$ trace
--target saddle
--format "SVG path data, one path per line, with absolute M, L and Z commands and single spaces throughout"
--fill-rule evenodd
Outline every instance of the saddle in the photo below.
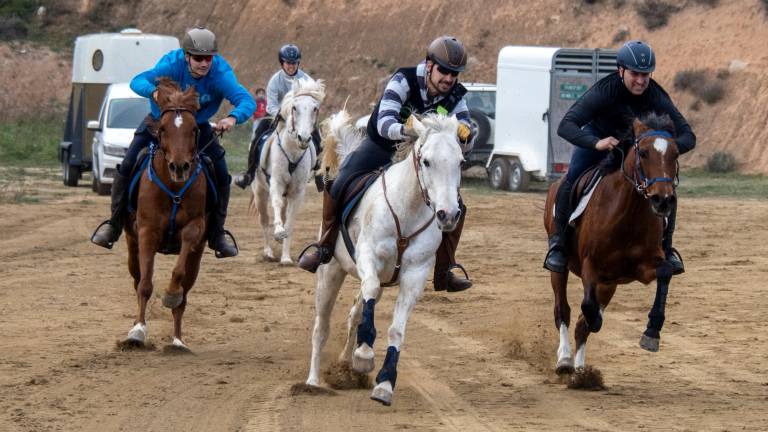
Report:
M 137 208 L 139 190 L 141 177 L 148 167 L 151 162 L 151 154 L 149 148 L 142 149 L 137 157 L 137 161 L 132 170 L 130 176 L 131 180 L 128 191 L 128 213 L 135 213 Z M 210 214 L 215 210 L 218 200 L 215 173 L 212 160 L 206 155 L 200 155 L 202 163 L 201 172 L 205 175 L 207 187 L 206 202 L 206 213 Z M 168 255 L 176 255 L 180 252 L 181 246 L 180 239 L 175 228 L 175 210 L 168 227 L 165 232 L 161 246 L 158 252 Z M 209 229 L 212 225 L 208 223 L 206 225 Z M 206 239 L 209 233 L 206 232 Z
M 342 210 L 340 218 L 340 231 L 348 252 L 353 261 L 355 261 L 355 248 L 354 243 L 348 231 L 348 225 L 350 216 L 361 200 L 365 193 L 376 180 L 385 170 L 381 169 L 373 172 L 364 174 L 359 177 L 353 179 L 349 182 L 342 199 L 340 206 Z
M 598 183 L 607 175 L 619 168 L 622 161 L 616 154 L 612 152 L 600 162 L 583 172 L 576 181 L 572 190 L 570 200 L 571 208 L 574 209 L 569 219 L 569 224 L 575 227 L 575 222 L 584 212 Z

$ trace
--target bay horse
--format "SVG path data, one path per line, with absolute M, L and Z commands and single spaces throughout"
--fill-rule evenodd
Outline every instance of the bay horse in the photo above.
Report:
M 661 246 L 665 218 L 669 215 L 676 201 L 676 185 L 678 149 L 674 139 L 674 126 L 668 115 L 659 116 L 652 113 L 633 122 L 633 139 L 626 158 L 622 158 L 619 169 L 604 176 L 594 188 L 589 203 L 581 216 L 576 221 L 569 242 L 569 271 L 581 278 L 584 290 L 581 312 L 575 328 L 576 355 L 574 360 L 569 342 L 570 308 L 567 299 L 567 285 L 568 273 L 551 272 L 551 283 L 555 297 L 554 312 L 555 324 L 560 333 L 556 370 L 557 374 L 568 374 L 585 367 L 585 347 L 589 334 L 601 330 L 604 312 L 619 285 L 637 281 L 647 285 L 656 279 L 657 285 L 654 303 L 649 315 L 647 327 L 640 340 L 640 346 L 649 351 L 658 351 L 660 335 L 665 316 L 666 298 L 672 274 Z M 551 186 L 546 200 L 544 222 L 548 234 L 554 230 L 553 220 L 555 197 L 559 182 Z
M 157 87 L 157 102 L 161 111 L 160 119 L 153 128 L 157 138 L 158 146 L 151 145 L 146 168 L 139 174 L 136 212 L 129 214 L 125 229 L 128 251 L 128 267 L 133 279 L 138 301 L 138 311 L 134 324 L 125 342 L 143 347 L 147 336 L 146 309 L 147 303 L 153 292 L 153 270 L 155 254 L 167 248 L 169 243 L 175 245 L 179 256 L 162 300 L 164 306 L 172 309 L 174 324 L 173 346 L 182 349 L 188 349 L 182 341 L 182 318 L 187 302 L 187 294 L 195 283 L 205 245 L 207 223 L 206 204 L 206 174 L 197 150 L 198 129 L 195 114 L 199 108 L 198 95 L 193 86 L 182 92 L 179 86 L 169 79 L 161 78 Z
M 455 117 L 429 114 L 420 121 L 414 117 L 414 129 L 419 136 L 416 142 L 397 153 L 406 154 L 403 159 L 390 165 L 370 186 L 349 218 L 348 231 L 354 245 L 354 256 L 350 256 L 344 241 L 337 241 L 333 259 L 318 269 L 315 299 L 316 313 L 312 339 L 312 350 L 307 385 L 318 386 L 321 354 L 329 333 L 330 316 L 341 286 L 347 274 L 361 280 L 361 287 L 348 318 L 347 340 L 339 360 L 359 373 L 369 373 L 375 366 L 373 346 L 376 335 L 374 323 L 374 309 L 383 292 L 383 287 L 400 284 L 388 336 L 388 349 L 370 398 L 390 406 L 397 376 L 397 364 L 404 339 L 407 321 L 434 267 L 436 253 L 444 232 L 453 231 L 460 217 L 459 192 L 463 155 L 456 135 L 459 122 Z M 341 111 L 330 119 L 330 132 L 326 138 L 323 166 L 335 167 L 362 142 L 363 136 L 357 133 L 346 112 Z
M 269 240 L 282 241 L 282 251 L 280 261 L 281 265 L 292 265 L 293 261 L 290 254 L 291 236 L 298 213 L 303 205 L 307 183 L 318 156 L 312 143 L 312 133 L 316 126 L 319 109 L 325 95 L 325 88 L 322 80 L 300 79 L 293 82 L 292 89 L 282 100 L 280 110 L 281 120 L 273 133 L 267 140 L 262 155 L 258 155 L 261 159 L 255 180 L 251 183 L 252 193 L 251 205 L 257 210 L 264 241 L 263 258 L 268 261 L 276 260 Z M 269 233 L 269 222 L 268 203 L 273 208 L 274 230 L 271 237 Z

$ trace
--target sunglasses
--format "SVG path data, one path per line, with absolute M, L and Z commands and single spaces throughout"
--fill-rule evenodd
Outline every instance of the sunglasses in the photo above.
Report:
M 460 72 L 451 70 L 444 67 L 440 65 L 437 65 L 437 70 L 443 75 L 449 75 L 453 77 L 457 77 L 458 76 Z
M 212 62 L 213 56 L 214 55 L 191 55 L 192 59 L 196 62 Z

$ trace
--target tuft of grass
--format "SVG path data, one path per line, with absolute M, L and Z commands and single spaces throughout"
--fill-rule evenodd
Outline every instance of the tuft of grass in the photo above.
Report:
M 762 175 L 747 175 L 734 172 L 726 173 L 713 173 L 701 168 L 680 171 L 680 183 L 678 187 L 678 193 L 683 197 L 712 197 L 742 199 L 767 199 L 768 197 L 765 192 L 768 188 L 768 176 Z
M 64 115 L 51 114 L 45 117 L 35 118 L 30 118 L 14 122 L 0 122 L 0 158 L 4 165 L 29 166 L 52 166 L 58 164 L 58 149 L 64 127 Z

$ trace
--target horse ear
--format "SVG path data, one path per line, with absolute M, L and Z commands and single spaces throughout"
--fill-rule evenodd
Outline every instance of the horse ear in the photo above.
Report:
M 412 114 L 410 117 L 411 119 L 411 125 L 414 131 L 420 136 L 424 135 L 426 132 L 426 126 L 422 123 L 418 117 L 418 116 Z
M 637 118 L 635 118 L 633 122 L 634 135 L 636 136 L 636 137 L 649 130 L 650 129 Z
M 200 109 L 199 99 L 198 94 L 193 86 L 189 86 L 185 92 L 184 90 L 183 97 L 185 102 L 190 104 L 190 107 L 193 107 L 196 111 Z

